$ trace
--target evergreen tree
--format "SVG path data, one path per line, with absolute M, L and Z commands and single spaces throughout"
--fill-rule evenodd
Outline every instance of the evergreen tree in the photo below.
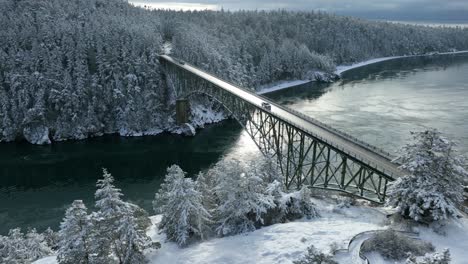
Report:
M 139 230 L 135 218 L 131 215 L 125 215 L 123 219 L 121 219 L 118 232 L 119 232 L 119 237 L 115 244 L 114 252 L 115 252 L 121 264 L 140 264 L 147 263 L 147 260 L 143 253 L 144 250 L 152 246 L 150 238 L 145 234 L 145 230 Z
M 90 235 L 93 229 L 93 226 L 87 213 L 87 208 L 81 200 L 75 200 L 67 210 L 64 218 L 60 226 L 59 237 L 59 247 L 57 253 L 57 259 L 59 263 L 71 263 L 84 264 L 92 263 L 92 257 L 91 246 L 94 241 L 92 241 Z
M 202 195 L 196 188 L 195 182 L 189 178 L 185 178 L 185 174 L 180 167 L 174 165 L 168 168 L 165 180 L 157 194 L 155 196 L 155 200 L 153 204 L 155 210 L 163 215 L 159 228 L 166 234 L 168 240 L 173 241 L 182 246 L 186 245 L 194 239 L 204 239 L 204 234 L 208 232 L 211 215 L 204 207 Z
M 219 235 L 232 235 L 255 230 L 257 226 L 263 225 L 264 221 L 264 214 L 271 208 L 275 207 L 273 195 L 267 193 L 265 189 L 266 185 L 262 178 L 250 171 L 244 170 L 239 161 L 233 160 L 228 160 L 216 165 L 217 182 L 214 191 L 218 201 L 215 217 L 217 222 L 217 226 L 216 230 Z
M 314 246 L 310 246 L 307 250 L 307 254 L 301 259 L 293 262 L 295 264 L 337 264 L 339 263 L 334 260 L 333 261 L 333 256 L 322 253 L 317 250 Z
M 27 259 L 33 261 L 49 255 L 52 254 L 52 249 L 48 246 L 44 236 L 41 234 L 37 233 L 36 229 L 31 229 L 26 235 L 25 241 L 26 253 Z
M 47 244 L 52 250 L 56 250 L 58 249 L 59 241 L 59 234 L 51 229 L 49 226 L 43 233 L 44 239 Z
M 92 215 L 93 222 L 95 226 L 92 236 L 93 246 L 92 250 L 96 257 L 98 263 L 102 262 L 111 263 L 113 262 L 111 258 L 112 254 L 117 258 L 119 264 L 140 263 L 145 263 L 146 261 L 143 255 L 143 250 L 152 246 L 150 238 L 146 235 L 146 231 L 139 227 L 139 220 L 135 217 L 138 207 L 132 204 L 126 202 L 121 199 L 122 194 L 120 190 L 113 185 L 114 179 L 110 173 L 105 169 L 103 169 L 103 178 L 97 181 L 98 188 L 95 194 L 97 212 Z
M 14 264 L 19 263 L 28 263 L 27 254 L 27 249 L 25 246 L 25 242 L 24 235 L 19 228 L 15 228 L 10 230 L 7 237 L 3 237 L 0 240 L 1 244 L 0 249 L 0 257 L 1 263 L 10 263 Z
M 416 221 L 435 221 L 444 220 L 450 217 L 456 216 L 460 213 L 458 209 L 463 201 L 463 183 L 468 176 L 463 159 L 457 156 L 454 148 L 455 144 L 441 135 L 437 130 L 426 130 L 428 131 L 412 133 L 414 139 L 414 143 L 409 144 L 402 149 L 402 154 L 395 160 L 402 163 L 401 168 L 411 174 L 404 177 L 398 178 L 395 182 L 391 183 L 388 194 L 388 204 L 398 209 L 399 213 Z
M 25 236 L 18 227 L 9 231 L 8 236 L 0 236 L 0 263 L 15 264 L 19 263 L 22 264 L 30 263 L 38 259 L 46 256 L 52 253 L 51 249 L 48 247 L 42 235 L 37 233 L 35 229 L 30 230 Z

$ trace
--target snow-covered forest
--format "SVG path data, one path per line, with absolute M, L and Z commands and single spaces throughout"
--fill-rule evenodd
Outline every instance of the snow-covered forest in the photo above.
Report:
M 465 258 L 468 227 L 462 196 L 461 182 L 467 179 L 466 165 L 454 149 L 454 144 L 435 130 L 414 133 L 415 141 L 403 148 L 399 159 L 403 167 L 413 174 L 405 176 L 392 184 L 387 207 L 369 206 L 369 202 L 347 195 L 341 195 L 328 191 L 318 191 L 304 186 L 299 190 L 287 190 L 275 163 L 259 157 L 255 161 L 245 162 L 230 158 L 224 159 L 206 171 L 200 172 L 196 179 L 188 178 L 183 170 L 177 164 L 169 167 L 163 183 L 156 193 L 153 205 L 158 215 L 150 218 L 148 213 L 136 205 L 124 200 L 121 190 L 116 187 L 112 175 L 104 168 L 102 178 L 97 181 L 94 207 L 87 207 L 82 200 L 74 200 L 66 210 L 58 232 L 48 229 L 42 233 L 30 228 L 25 235 L 19 228 L 10 230 L 8 236 L 0 236 L 0 263 L 27 263 L 48 256 L 42 263 L 117 263 L 122 264 L 157 263 L 339 263 L 356 263 L 353 254 L 360 256 L 361 249 L 356 250 L 351 244 L 354 238 L 359 241 L 363 254 L 370 257 L 376 255 L 385 260 L 371 263 L 403 263 L 404 259 L 409 264 L 448 264 L 452 258 L 456 264 Z M 244 256 L 243 247 L 254 247 Z M 271 247 L 262 248 L 261 241 L 268 242 Z M 220 247 L 220 251 L 206 249 L 213 246 Z M 238 259 L 231 258 L 235 251 Z
M 26 140 L 32 143 L 43 144 L 66 139 L 82 139 L 107 133 L 126 135 L 154 134 L 171 129 L 173 112 L 168 104 L 166 84 L 162 80 L 157 55 L 161 53 L 163 42 L 172 42 L 174 55 L 246 87 L 252 88 L 279 80 L 304 77 L 315 71 L 332 72 L 336 65 L 375 57 L 468 49 L 468 29 L 438 29 L 368 21 L 313 12 L 293 13 L 284 11 L 268 12 L 215 12 L 211 11 L 193 12 L 154 11 L 135 7 L 122 0 L 82 0 L 78 1 L 44 0 L 1 0 L 0 5 L 0 115 L 0 141 Z
M 164 32 L 163 39 L 173 41 L 175 55 L 197 65 L 246 87 L 252 87 L 278 80 L 293 78 L 308 78 L 315 71 L 331 72 L 336 66 L 375 58 L 402 55 L 414 55 L 427 53 L 468 49 L 468 29 L 419 27 L 383 22 L 368 21 L 355 18 L 338 16 L 320 12 L 256 11 L 224 12 L 182 12 L 166 11 L 157 13 L 164 18 L 162 28 Z

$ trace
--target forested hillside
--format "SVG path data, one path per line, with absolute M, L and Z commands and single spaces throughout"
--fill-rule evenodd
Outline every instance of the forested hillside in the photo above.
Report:
M 167 112 L 167 90 L 160 71 L 157 56 L 161 51 L 163 42 L 172 42 L 174 56 L 179 57 L 246 87 L 252 88 L 279 80 L 311 77 L 314 71 L 332 72 L 336 65 L 375 57 L 468 49 L 468 29 L 438 29 L 373 22 L 319 13 L 263 12 L 215 12 L 211 11 L 193 12 L 151 11 L 134 7 L 121 0 L 0 0 L 0 97 L 0 141 L 26 140 L 39 144 L 48 143 L 52 140 L 79 139 L 110 133 L 125 135 L 149 134 L 170 129 L 170 106 Z
M 164 39 L 173 40 L 175 55 L 212 71 L 244 86 L 252 87 L 278 80 L 292 78 L 308 78 L 313 71 L 333 71 L 337 65 L 365 60 L 371 58 L 402 55 L 410 55 L 468 49 L 468 29 L 422 27 L 383 22 L 368 21 L 356 18 L 344 17 L 318 12 L 289 12 L 285 11 L 265 12 L 261 11 L 221 12 L 165 12 L 159 13 L 163 20 Z
M 86 138 L 91 135 L 120 132 L 124 135 L 133 132 L 154 130 L 160 127 L 163 88 L 159 71 L 157 55 L 160 51 L 161 45 L 160 23 L 157 17 L 145 10 L 132 7 L 123 1 L 101 0 L 49 0 L 19 1 L 7 0 L 0 2 L 0 110 L 0 140 L 8 141 L 20 138 L 24 135 L 28 141 L 39 143 L 48 143 L 48 135 L 54 140 Z

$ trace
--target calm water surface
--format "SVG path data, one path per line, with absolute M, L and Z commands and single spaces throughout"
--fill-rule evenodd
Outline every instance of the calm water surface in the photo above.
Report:
M 140 205 L 151 213 L 151 202 L 168 166 L 177 163 L 192 176 L 216 163 L 224 156 L 246 159 L 258 153 L 254 144 L 233 120 L 204 128 L 193 138 L 166 135 L 136 138 L 124 138 L 109 136 L 84 141 L 57 143 L 50 146 L 33 146 L 23 143 L 0 144 L 0 234 L 5 234 L 11 228 L 18 226 L 25 228 L 29 226 L 42 229 L 48 226 L 57 227 L 67 206 L 75 199 L 83 199 L 88 206 L 92 206 L 96 180 L 101 176 L 101 167 L 106 167 L 116 178 L 116 185 L 121 188 L 126 198 Z M 464 153 L 468 152 L 468 55 L 436 57 L 427 58 L 411 58 L 385 62 L 353 70 L 344 74 L 344 79 L 331 85 L 323 84 L 310 84 L 270 94 L 272 98 L 340 129 L 354 134 L 369 142 L 394 152 L 409 139 L 409 131 L 435 127 L 459 141 L 459 147 Z
M 464 153 L 468 152 L 468 55 L 420 57 L 394 60 L 355 69 L 344 73 L 343 80 L 330 85 L 321 85 L 311 84 L 298 88 L 278 92 L 269 96 L 279 102 L 356 136 L 391 152 L 395 152 L 410 139 L 409 131 L 418 131 L 428 128 L 437 128 L 448 136 L 458 141 L 460 151 Z

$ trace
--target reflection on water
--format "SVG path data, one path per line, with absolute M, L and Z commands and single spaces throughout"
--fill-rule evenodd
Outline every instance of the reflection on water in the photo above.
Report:
M 410 139 L 409 131 L 414 131 L 432 127 L 437 128 L 459 142 L 459 147 L 462 152 L 468 152 L 468 74 L 468 55 L 420 57 L 389 61 L 349 71 L 345 73 L 342 80 L 331 85 L 323 85 L 311 84 L 286 91 L 280 91 L 269 96 L 274 99 L 295 109 L 316 118 L 337 128 L 355 135 L 364 140 L 392 152 L 396 151 Z
M 204 128 L 193 138 L 165 135 L 151 137 L 125 138 L 110 136 L 82 141 L 58 143 L 48 146 L 34 146 L 24 143 L 0 144 L 0 234 L 4 234 L 11 228 L 19 226 L 24 228 L 30 226 L 42 229 L 48 226 L 57 227 L 67 206 L 75 199 L 83 199 L 88 206 L 92 207 L 96 181 L 101 175 L 101 168 L 106 167 L 116 178 L 116 185 L 121 188 L 126 198 L 136 203 L 152 213 L 151 202 L 168 166 L 177 163 L 192 176 L 214 164 L 223 156 L 245 159 L 251 158 L 260 153 L 254 143 L 234 120 Z M 437 57 L 416 58 L 384 62 L 347 72 L 343 80 L 334 84 L 312 84 L 273 93 L 270 97 L 320 120 L 390 151 L 394 151 L 408 140 L 410 131 L 434 126 L 460 142 L 460 149 L 468 152 L 468 56 Z
M 35 146 L 25 143 L 16 143 L 0 144 L 0 234 L 6 234 L 9 229 L 18 226 L 25 228 L 29 226 L 42 229 L 48 226 L 57 227 L 67 206 L 75 199 L 83 199 L 88 206 L 92 207 L 96 181 L 101 175 L 101 168 L 106 166 L 116 179 L 116 184 L 123 192 L 126 198 L 138 204 L 152 213 L 151 202 L 165 174 L 166 167 L 177 163 L 192 176 L 214 164 L 224 155 L 229 154 L 231 149 L 239 149 L 238 145 L 244 143 L 245 139 L 241 132 L 242 128 L 234 121 L 226 121 L 221 124 L 213 125 L 201 130 L 194 138 L 166 135 L 147 137 L 125 138 L 114 136 L 108 136 L 82 141 L 57 143 L 49 146 Z

